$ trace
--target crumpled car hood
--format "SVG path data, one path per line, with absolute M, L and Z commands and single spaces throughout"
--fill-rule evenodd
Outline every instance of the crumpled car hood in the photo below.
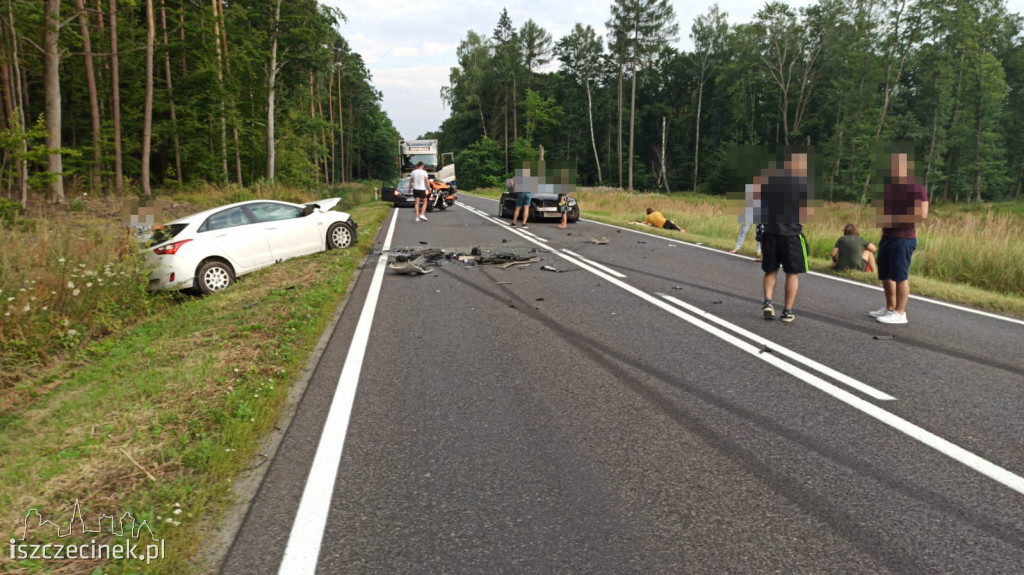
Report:
M 311 205 L 315 206 L 317 212 L 325 213 L 329 211 L 341 201 L 341 197 L 336 197 L 334 198 L 319 200 L 312 202 L 308 202 L 303 205 Z

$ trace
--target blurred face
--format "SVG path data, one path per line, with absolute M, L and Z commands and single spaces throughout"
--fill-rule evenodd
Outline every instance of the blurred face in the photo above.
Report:
M 796 173 L 801 174 L 806 173 L 807 169 L 807 155 L 804 153 L 796 153 L 791 156 L 789 162 L 787 162 L 789 170 Z
M 909 164 L 907 154 L 891 154 L 891 170 L 892 176 L 900 178 L 906 178 L 908 175 Z

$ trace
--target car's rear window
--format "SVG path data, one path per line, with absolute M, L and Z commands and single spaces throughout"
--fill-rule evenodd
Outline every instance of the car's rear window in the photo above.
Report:
M 153 232 L 149 242 L 149 246 L 155 246 L 170 241 L 187 227 L 187 224 L 181 224 L 171 224 L 153 229 Z

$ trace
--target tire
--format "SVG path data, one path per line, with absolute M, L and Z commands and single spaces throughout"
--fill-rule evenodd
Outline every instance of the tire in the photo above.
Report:
M 567 220 L 568 223 L 574 223 L 578 221 L 580 217 L 580 212 L 578 206 L 574 206 L 570 211 Z
M 195 281 L 197 289 L 203 294 L 207 295 L 224 290 L 231 286 L 235 280 L 235 275 L 232 267 L 228 264 L 220 260 L 208 260 L 201 265 L 197 272 Z
M 342 249 L 350 247 L 356 240 L 356 235 L 353 229 L 347 223 L 336 222 L 328 228 L 326 239 L 328 249 Z
M 505 203 L 503 200 L 499 200 L 499 204 L 498 217 L 501 218 L 506 218 L 510 217 L 507 211 Z

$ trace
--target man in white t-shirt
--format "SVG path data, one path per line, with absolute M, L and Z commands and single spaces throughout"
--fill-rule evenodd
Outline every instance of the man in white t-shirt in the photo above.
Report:
M 429 179 L 427 172 L 423 168 L 425 164 L 421 161 L 417 165 L 416 169 L 412 171 L 410 175 L 411 179 L 410 186 L 413 192 L 414 200 L 414 207 L 417 223 L 421 220 L 425 221 L 429 220 L 425 215 L 429 199 L 428 193 Z

